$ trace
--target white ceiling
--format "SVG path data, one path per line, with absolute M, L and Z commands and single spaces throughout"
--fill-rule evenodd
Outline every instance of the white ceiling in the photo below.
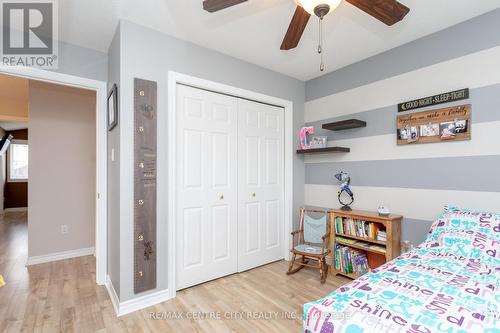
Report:
M 119 19 L 122 18 L 261 66 L 277 71 L 302 80 L 310 79 L 369 57 L 495 9 L 500 7 L 500 0 L 399 0 L 412 9 L 405 20 L 390 28 L 345 2 L 334 12 L 325 18 L 325 58 L 326 70 L 323 74 L 319 70 L 319 58 L 316 52 L 317 48 L 318 28 L 317 19 L 311 18 L 297 49 L 283 52 L 279 48 L 295 8 L 294 0 L 253 0 L 219 12 L 211 14 L 202 10 L 202 0 L 59 0 L 60 38 L 67 42 L 106 52 L 108 48 Z

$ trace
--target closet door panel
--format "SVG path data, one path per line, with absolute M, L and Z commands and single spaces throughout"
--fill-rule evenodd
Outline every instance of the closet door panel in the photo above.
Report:
M 181 85 L 177 89 L 177 127 L 176 167 L 177 173 L 176 200 L 176 239 L 183 245 L 176 246 L 176 272 L 177 290 L 237 272 L 237 99 L 235 98 Z
M 284 160 L 284 109 L 255 102 L 239 99 L 238 104 L 238 172 L 239 176 L 238 189 L 238 213 L 239 217 L 238 242 L 238 270 L 242 271 L 268 263 L 279 260 L 283 258 L 283 231 L 284 222 L 283 218 Z

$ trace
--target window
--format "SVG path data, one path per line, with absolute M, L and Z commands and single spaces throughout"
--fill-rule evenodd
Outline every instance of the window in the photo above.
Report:
M 9 157 L 8 180 L 10 182 L 23 182 L 28 180 L 28 152 L 29 150 L 27 141 L 15 141 L 10 145 L 9 150 Z

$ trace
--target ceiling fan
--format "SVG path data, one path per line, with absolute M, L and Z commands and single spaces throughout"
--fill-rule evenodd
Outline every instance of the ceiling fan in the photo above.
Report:
M 297 5 L 296 9 L 280 48 L 282 50 L 289 50 L 297 47 L 303 33 L 311 15 L 316 15 L 320 20 L 320 42 L 318 48 L 318 53 L 323 55 L 322 44 L 322 21 L 325 16 L 337 8 L 343 0 L 294 0 Z M 391 26 L 400 21 L 407 15 L 410 10 L 409 8 L 395 0 L 345 0 L 349 3 L 389 26 Z M 203 8 L 209 12 L 214 12 L 248 1 L 246 0 L 203 0 Z M 320 71 L 324 71 L 323 61 L 321 61 Z

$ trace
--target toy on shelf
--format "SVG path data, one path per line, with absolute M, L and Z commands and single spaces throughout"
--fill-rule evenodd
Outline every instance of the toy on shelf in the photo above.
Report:
M 300 149 L 304 150 L 305 149 L 310 149 L 311 147 L 311 137 L 313 133 L 314 135 L 314 128 L 315 127 L 312 126 L 308 127 L 302 127 L 299 133 L 300 145 Z
M 342 171 L 339 173 L 334 175 L 335 178 L 340 182 L 341 182 L 341 189 L 338 193 L 338 199 L 341 205 L 342 205 L 341 210 L 347 211 L 351 211 L 352 210 L 350 206 L 354 201 L 354 195 L 351 189 L 350 188 L 350 181 L 351 181 L 350 177 L 346 172 Z M 350 198 L 350 202 L 346 203 L 342 201 L 342 198 L 343 194 L 347 194 Z

